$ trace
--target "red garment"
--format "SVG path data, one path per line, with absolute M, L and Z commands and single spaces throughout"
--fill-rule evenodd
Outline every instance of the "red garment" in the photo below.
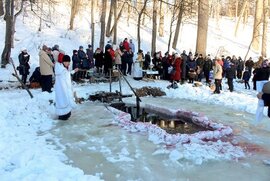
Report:
M 180 81 L 181 79 L 181 72 L 182 60 L 179 56 L 178 58 L 176 58 L 172 66 L 175 68 L 175 73 L 171 75 L 171 80 L 176 81 Z
M 113 61 L 115 60 L 115 52 L 112 48 L 108 49 L 111 51 L 109 51 Z
M 129 45 L 128 41 L 124 41 L 123 44 L 124 50 L 125 48 L 128 52 L 130 48 Z

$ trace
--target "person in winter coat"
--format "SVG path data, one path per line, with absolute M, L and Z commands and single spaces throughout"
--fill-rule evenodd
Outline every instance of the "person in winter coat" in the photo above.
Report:
M 63 60 L 60 60 L 65 53 L 64 51 L 60 49 L 59 45 L 54 45 L 52 48 L 52 55 L 55 63 L 56 62 L 60 62 Z M 60 53 L 61 55 L 62 56 L 59 55 Z
M 229 66 L 226 70 L 226 76 L 230 92 L 233 92 L 234 87 L 233 84 L 233 79 L 234 79 L 236 75 L 235 76 L 236 71 L 234 63 L 231 62 Z
M 83 46 L 80 46 L 78 52 L 78 56 L 81 62 L 81 68 L 84 69 L 89 70 L 90 68 L 90 63 L 88 58 L 87 55 L 83 49 Z
M 252 69 L 254 65 L 254 63 L 251 57 L 246 61 L 245 65 L 248 69 L 251 75 L 252 72 Z
M 102 71 L 102 67 L 104 64 L 104 57 L 103 53 L 100 48 L 97 48 L 94 54 L 95 64 L 97 71 L 97 73 L 101 73 Z
M 240 56 L 238 58 L 237 75 L 237 78 L 240 79 L 242 78 L 242 73 L 244 69 L 244 62 Z
M 173 58 L 168 54 L 170 53 L 166 52 L 164 57 L 162 59 L 162 64 L 163 70 L 162 79 L 165 80 L 170 80 L 170 76 L 171 76 L 168 72 L 168 68 L 172 65 L 169 63 L 173 61 L 171 59 Z
M 182 60 L 178 53 L 175 53 L 174 56 L 174 61 L 172 62 L 173 70 L 174 70 L 171 75 L 171 80 L 173 84 L 174 81 L 179 82 L 181 79 L 181 74 L 182 76 L 181 72 L 182 70 L 181 68 Z
M 71 72 L 68 70 L 70 63 L 70 58 L 68 55 L 64 55 L 62 63 L 57 62 L 55 66 L 55 100 L 56 106 L 55 104 L 56 110 L 56 114 L 58 115 L 58 119 L 61 120 L 67 120 L 71 115 L 71 111 L 74 104 L 72 87 L 71 80 L 71 76 L 70 74 L 78 71 L 78 67 Z
M 268 60 L 264 60 L 261 66 L 262 67 L 258 69 L 256 73 L 256 88 L 258 93 L 262 92 L 262 91 L 264 84 L 268 82 L 270 73 L 269 64 Z M 261 121 L 263 116 L 264 103 L 261 99 L 260 101 L 259 99 L 256 112 L 256 123 L 260 122 Z
M 120 49 L 121 48 L 116 48 L 115 53 L 115 64 L 118 69 L 121 70 L 122 61 L 121 60 L 122 53 Z
M 159 76 L 161 76 L 163 72 L 162 61 L 162 59 L 161 52 L 156 52 L 153 59 L 152 60 L 152 64 L 153 62 L 154 66 L 153 68 L 157 71 L 159 72 Z
M 131 38 L 129 41 L 129 48 L 133 51 L 131 52 L 135 53 L 135 46 Z
M 187 72 L 186 68 L 187 62 L 187 55 L 185 50 L 183 50 L 183 53 L 181 55 L 182 63 L 181 78 L 181 84 L 184 84 L 186 80 Z
M 215 84 L 215 89 L 214 93 L 219 94 L 220 94 L 220 88 L 222 77 L 222 67 L 218 62 L 218 60 L 214 60 L 213 72 L 214 76 Z
M 129 43 L 127 38 L 125 38 L 123 42 L 123 48 L 127 50 L 128 52 L 130 48 L 129 46 Z
M 23 76 L 21 78 L 23 83 L 26 84 L 27 79 L 27 75 L 29 74 L 30 65 L 29 64 L 30 56 L 27 52 L 27 49 L 26 48 L 22 48 L 21 52 L 18 57 L 20 65 L 19 66 L 19 74 Z
M 197 75 L 196 70 L 197 65 L 195 60 L 192 55 L 189 55 L 189 58 L 187 63 L 187 67 L 188 75 L 189 83 L 193 83 L 195 78 L 196 78 Z
M 250 89 L 249 80 L 251 76 L 248 70 L 248 68 L 246 68 L 243 74 L 243 78 L 242 79 L 244 80 L 245 88 L 246 90 L 247 88 Z
M 40 67 L 41 79 L 41 83 L 42 91 L 52 92 L 51 89 L 53 85 L 52 86 L 52 82 L 53 70 L 54 64 L 51 60 L 47 53 L 48 47 L 45 45 L 43 45 L 43 46 L 39 53 L 39 61 Z
M 137 54 L 137 57 L 136 59 L 140 64 L 141 69 L 143 67 L 144 57 L 143 50 L 140 49 Z
M 197 68 L 196 72 L 197 71 L 198 76 L 198 80 L 200 83 L 203 77 L 203 73 L 202 75 L 203 71 L 204 61 L 202 54 L 199 54 L 198 58 L 196 60 Z
M 86 48 L 86 52 L 88 59 L 90 66 L 89 64 L 90 68 L 92 68 L 94 67 L 94 56 L 93 58 L 94 55 L 92 46 L 89 44 L 87 50 Z
M 127 71 L 127 66 L 129 57 L 128 59 L 128 53 L 126 49 L 123 49 L 123 53 L 121 57 L 121 63 L 122 61 L 121 70 L 122 74 L 126 76 L 127 74 L 126 75 Z
M 81 61 L 78 56 L 78 52 L 77 50 L 73 50 L 72 61 L 72 70 L 79 69 L 81 68 Z M 81 72 L 76 72 L 75 74 L 74 72 L 73 79 L 74 81 L 78 81 L 81 77 L 82 79 L 82 75 Z
M 145 56 L 145 59 L 143 69 L 145 70 L 149 69 L 149 66 L 151 62 L 151 56 L 149 50 Z
M 133 57 L 134 55 L 131 49 L 129 49 L 128 54 L 128 69 L 127 74 L 131 75 L 131 73 L 133 62 Z
M 210 71 L 211 71 L 213 66 L 212 61 L 209 53 L 205 60 L 203 68 L 204 75 L 206 79 L 206 83 L 208 83 L 209 85 L 210 81 Z
M 107 76 L 109 76 L 110 71 L 112 71 L 113 61 L 113 60 L 112 56 L 110 52 L 112 49 L 107 49 L 106 53 L 105 51 L 104 60 L 104 74 Z

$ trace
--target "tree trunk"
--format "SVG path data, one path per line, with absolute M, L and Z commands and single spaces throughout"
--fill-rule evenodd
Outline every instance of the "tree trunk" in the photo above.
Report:
M 268 0 L 264 0 L 264 14 L 263 12 L 264 17 L 262 18 L 264 18 L 263 25 L 263 30 L 262 45 L 262 50 L 261 54 L 263 57 L 267 57 L 267 37 L 268 39 L 267 34 L 268 21 L 269 15 L 269 2 Z
M 114 5 L 114 0 L 111 0 L 110 7 L 109 15 L 106 28 L 106 37 L 110 37 L 110 32 L 112 19 L 113 15 Z
M 43 8 L 43 1 L 41 0 L 40 4 L 41 3 L 40 15 L 39 19 L 40 17 L 39 22 L 39 27 L 38 31 L 40 32 L 42 28 L 42 22 Z
M 73 30 L 74 28 L 74 21 L 77 11 L 77 5 L 78 7 L 77 3 L 79 3 L 75 0 L 72 0 L 71 3 L 71 10 L 70 23 L 69 30 Z
M 168 39 L 168 50 L 166 51 L 170 52 L 171 38 L 172 40 L 173 29 L 172 31 L 174 20 L 175 22 L 175 15 L 176 7 L 174 6 L 172 14 L 172 16 L 170 24 L 169 41 Z M 175 1 L 176 3 L 176 0 Z
M 137 33 L 138 46 L 138 50 L 142 49 L 141 48 L 140 45 L 141 47 L 141 40 L 140 33 L 141 19 L 146 7 L 147 3 L 148 0 L 144 0 L 144 3 L 142 8 L 140 12 L 139 13 L 138 18 Z
M 130 2 L 131 3 L 130 1 L 128 4 L 128 9 L 127 22 L 128 28 L 130 25 L 129 23 L 130 21 L 131 7 L 131 6 Z
M 160 14 L 159 29 L 159 36 L 162 37 L 164 36 L 164 14 L 163 5 L 162 7 L 163 3 L 164 2 L 160 1 Z
M 258 52 L 260 48 L 261 32 L 262 19 L 263 11 L 263 0 L 256 0 L 256 7 L 254 21 L 253 34 L 252 41 L 253 39 L 252 44 L 252 48 L 256 51 Z
M 100 37 L 100 41 L 99 45 L 102 51 L 104 50 L 105 38 L 105 27 L 106 21 L 105 23 L 106 19 L 105 21 L 106 16 L 107 0 L 102 0 L 102 12 L 100 21 L 101 23 L 101 30 Z
M 118 22 L 122 14 L 124 7 L 126 3 L 127 2 L 124 2 L 117 17 L 116 21 L 115 21 L 113 26 L 111 30 L 110 31 L 110 36 L 111 36 L 113 32 L 115 27 L 117 26 L 117 22 Z
M 4 11 L 3 0 L 0 0 L 0 16 L 3 16 L 4 15 Z
M 244 1 L 246 2 L 244 2 L 241 10 L 239 16 L 236 26 L 235 31 L 235 36 L 236 38 L 237 34 L 239 27 L 240 21 L 243 16 L 244 13 L 247 7 L 247 0 Z
M 248 23 L 249 9 L 249 5 L 250 7 L 249 2 L 248 0 L 247 1 L 247 3 L 246 8 L 244 12 L 244 16 L 243 21 L 244 26 Z
M 5 68 L 6 66 L 9 62 L 11 51 L 12 34 L 13 28 L 13 21 L 14 15 L 13 17 L 14 11 L 14 0 L 6 0 L 5 5 L 5 16 L 4 18 L 6 22 L 6 27 L 5 42 L 5 46 L 2 53 L 1 58 L 1 68 Z
M 151 51 L 151 55 L 155 55 L 154 54 L 156 51 L 156 45 L 157 29 L 157 4 L 158 0 L 153 0 L 153 10 L 152 25 L 152 36 Z
M 207 41 L 208 26 L 208 22 L 209 16 L 208 17 L 209 7 L 209 1 L 207 0 L 199 0 L 198 9 L 198 20 L 197 35 L 196 48 L 196 52 L 203 55 L 204 56 L 206 55 Z
M 94 14 L 95 6 L 95 1 L 97 0 L 92 0 L 91 3 L 91 41 L 92 49 L 94 50 L 95 35 L 95 15 L 94 17 L 95 13 Z
M 172 48 L 176 49 L 179 36 L 179 31 L 181 26 L 183 13 L 184 9 L 184 5 L 185 1 L 183 0 L 181 0 L 180 3 L 180 5 L 178 15 L 177 23 L 175 32 L 173 41 Z
M 114 19 L 115 25 L 113 39 L 113 44 L 115 44 L 116 46 L 117 42 L 117 21 L 118 23 L 117 18 L 117 12 L 118 14 L 117 9 L 117 0 L 114 0 Z

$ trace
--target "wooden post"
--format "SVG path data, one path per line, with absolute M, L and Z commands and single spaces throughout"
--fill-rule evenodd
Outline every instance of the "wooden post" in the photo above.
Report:
M 33 98 L 33 96 L 29 89 L 28 88 L 22 81 L 19 77 L 19 76 L 16 70 L 15 65 L 13 61 L 14 60 L 10 58 L 10 62 L 11 62 L 15 73 L 12 73 L 13 76 L 17 78 L 17 79 L 21 84 L 23 88 L 27 91 L 31 98 Z
M 112 92 L 112 74 L 111 76 L 112 72 L 112 69 L 109 69 L 109 73 L 110 85 L 110 92 Z
M 122 96 L 122 92 L 121 81 L 121 76 L 119 68 L 117 68 L 118 72 L 119 82 L 119 87 L 120 93 Z

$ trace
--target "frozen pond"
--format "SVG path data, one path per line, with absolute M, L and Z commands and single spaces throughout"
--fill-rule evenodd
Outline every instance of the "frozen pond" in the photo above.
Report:
M 147 140 L 146 135 L 138 133 L 131 133 L 117 126 L 111 124 L 114 116 L 101 104 L 93 103 L 86 103 L 79 106 L 73 113 L 71 119 L 67 122 L 59 122 L 52 131 L 53 134 L 60 138 L 61 143 L 65 146 L 65 153 L 73 166 L 81 168 L 85 173 L 93 175 L 98 174 L 105 180 L 151 180 L 155 181 L 160 180 L 209 180 L 207 181 L 225 180 L 266 181 L 270 181 L 270 166 L 263 164 L 263 160 L 270 159 L 270 120 L 267 118 L 264 119 L 261 127 L 255 127 L 250 124 L 254 117 L 254 115 L 238 111 L 215 105 L 209 105 L 180 99 L 158 98 L 147 98 L 142 98 L 143 103 L 159 105 L 170 108 L 182 108 L 198 112 L 203 113 L 211 119 L 232 127 L 235 135 L 234 139 L 242 143 L 246 146 L 249 151 L 243 159 L 230 161 L 226 160 L 212 160 L 197 164 L 192 161 L 184 159 L 174 160 L 170 159 L 168 154 L 156 154 L 158 150 L 163 149 L 164 145 L 157 145 Z M 127 98 L 125 102 L 132 103 L 135 98 Z

